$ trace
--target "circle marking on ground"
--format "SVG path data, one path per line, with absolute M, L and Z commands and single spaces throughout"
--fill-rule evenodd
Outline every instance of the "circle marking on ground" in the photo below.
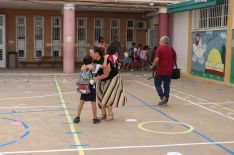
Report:
M 147 121 L 149 122 L 145 122 L 138 124 L 138 128 L 140 128 L 142 130 L 153 133 L 164 134 L 172 135 L 181 134 L 186 134 L 192 132 L 194 129 L 194 127 L 185 123 L 180 122 L 166 121 Z M 153 123 L 169 123 L 178 124 L 183 126 L 187 128 L 189 130 L 178 132 L 166 132 L 156 131 L 150 130 L 145 128 L 144 125 L 148 124 L 152 124 Z

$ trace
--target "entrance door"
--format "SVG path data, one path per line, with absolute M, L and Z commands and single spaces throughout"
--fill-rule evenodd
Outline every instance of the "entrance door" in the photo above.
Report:
M 6 56 L 5 41 L 5 35 L 6 37 L 5 32 L 5 15 L 0 15 L 0 68 L 6 68 Z

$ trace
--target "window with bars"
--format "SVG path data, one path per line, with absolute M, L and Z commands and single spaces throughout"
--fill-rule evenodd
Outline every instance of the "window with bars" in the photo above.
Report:
M 4 50 L 0 49 L 0 60 L 3 60 L 3 51 Z
M 225 28 L 227 25 L 228 7 L 228 0 L 224 0 L 224 4 L 215 6 L 214 7 L 204 8 L 197 10 L 196 10 L 192 13 L 194 14 L 193 27 L 194 30 L 205 29 L 206 29 Z
M 26 56 L 26 17 L 24 16 L 17 16 L 16 19 L 17 20 L 16 23 L 17 31 L 16 35 L 18 36 L 16 36 L 17 40 L 17 49 L 19 58 L 25 58 Z
M 94 19 L 94 41 L 98 41 L 100 36 L 103 36 L 103 19 Z
M 111 35 L 110 36 L 111 38 L 110 39 L 112 43 L 114 37 L 120 38 L 119 37 L 119 32 L 120 24 L 120 20 L 118 19 L 111 19 Z
M 59 17 L 52 17 L 52 40 L 56 40 L 60 41 L 61 35 L 61 18 Z
M 87 18 L 85 18 L 79 17 L 77 21 L 77 33 L 78 31 L 77 35 L 78 41 L 77 56 L 77 60 L 80 61 L 82 61 L 84 56 L 86 55 L 87 47 L 87 32 L 86 34 L 87 28 Z
M 3 31 L 1 27 L 0 30 L 0 44 L 3 44 Z
M 34 17 L 34 40 L 35 38 L 34 47 L 35 50 L 34 54 L 36 58 L 41 57 L 45 54 L 43 53 L 44 49 L 44 42 L 43 44 L 44 40 L 44 17 L 39 16 L 35 16 L 37 17 Z
M 0 26 L 3 26 L 3 16 L 0 16 Z
M 78 41 L 86 41 L 86 18 L 78 18 Z
M 126 37 L 127 41 L 128 42 L 133 42 L 134 40 L 134 20 L 128 20 L 127 23 L 127 39 Z
M 61 17 L 59 17 L 55 16 L 57 17 L 52 17 L 52 26 L 51 24 L 52 28 L 52 54 L 50 54 L 54 57 L 56 57 L 60 56 L 61 52 L 60 53 L 61 49 L 60 45 L 61 41 Z

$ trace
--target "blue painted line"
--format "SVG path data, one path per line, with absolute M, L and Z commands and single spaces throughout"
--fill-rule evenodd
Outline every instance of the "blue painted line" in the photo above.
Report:
M 22 139 L 26 137 L 30 134 L 30 131 L 27 131 L 19 138 Z
M 180 123 L 181 122 L 171 116 L 163 112 L 157 108 L 152 106 L 151 106 L 141 99 L 134 95 L 130 93 L 126 93 L 130 96 L 136 100 L 141 104 L 142 104 L 151 109 L 158 112 L 169 119 L 175 122 L 177 122 L 182 126 L 188 129 L 188 128 L 190 128 L 185 125 Z M 195 130 L 192 131 L 192 132 L 201 137 L 209 141 L 210 142 L 216 142 L 207 136 Z M 225 151 L 231 154 L 232 155 L 234 155 L 234 151 L 220 144 L 213 144 Z
M 65 132 L 65 134 L 81 134 L 81 132 Z
M 17 120 L 9 118 L 3 118 L 1 119 L 9 120 L 15 122 L 17 122 Z
M 23 122 L 22 123 L 22 124 L 24 128 L 24 129 L 28 129 L 29 128 L 27 124 Z
M 0 147 L 2 147 L 12 144 L 16 143 L 18 141 L 12 141 L 7 143 L 1 144 L 0 143 Z
M 0 114 L 12 114 L 12 112 L 1 112 Z
M 75 116 L 74 117 L 78 115 L 76 114 L 58 114 L 61 116 L 73 116 L 71 117 Z
M 86 144 L 83 144 L 79 145 L 70 145 L 70 147 L 88 147 L 90 145 Z
M 20 112 L 6 112 L 0 113 L 1 114 L 22 114 L 31 113 L 44 112 L 52 112 L 63 111 L 60 109 L 56 109 L 58 110 L 39 110 L 41 111 L 37 110 L 35 110 Z
M 0 144 L 0 147 L 2 147 L 10 145 L 15 143 L 19 141 L 20 140 L 24 139 L 26 137 L 30 134 L 30 131 L 25 129 L 28 129 L 29 127 L 26 123 L 22 122 L 21 121 L 21 125 L 22 125 L 24 130 L 26 130 L 23 135 L 19 136 L 21 137 L 16 140 L 11 141 L 6 143 Z M 0 117 L 0 119 L 7 120 L 14 122 L 18 122 L 20 121 L 10 118 L 5 118 L 1 117 L 3 118 Z

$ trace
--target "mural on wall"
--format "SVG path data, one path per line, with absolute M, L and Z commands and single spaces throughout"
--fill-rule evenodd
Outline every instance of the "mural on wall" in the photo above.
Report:
M 194 32 L 192 36 L 193 46 L 192 59 L 192 63 L 191 70 L 192 68 L 191 74 L 194 75 L 201 77 L 222 81 L 224 80 L 225 61 L 226 43 L 226 31 L 209 31 L 205 32 Z
M 232 38 L 232 52 L 231 65 L 231 76 L 230 81 L 233 85 L 234 83 L 234 31 L 233 29 Z

